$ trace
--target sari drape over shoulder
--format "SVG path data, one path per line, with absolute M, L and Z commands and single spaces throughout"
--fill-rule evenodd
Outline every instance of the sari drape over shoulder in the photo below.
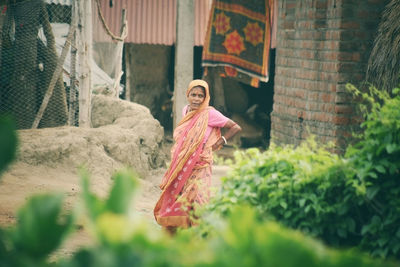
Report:
M 220 128 L 213 128 L 211 132 L 207 133 L 208 120 L 211 107 L 208 106 L 209 98 L 208 86 L 203 80 L 195 80 L 189 85 L 188 92 L 194 87 L 200 85 L 205 87 L 206 95 L 205 100 L 199 109 L 194 111 L 188 112 L 183 118 L 174 131 L 174 137 L 175 143 L 171 150 L 171 162 L 161 182 L 160 187 L 163 190 L 154 210 L 154 215 L 157 222 L 163 226 L 187 227 L 191 225 L 190 212 L 195 204 L 201 205 L 207 202 L 209 198 L 209 190 L 211 182 L 212 146 L 220 137 Z

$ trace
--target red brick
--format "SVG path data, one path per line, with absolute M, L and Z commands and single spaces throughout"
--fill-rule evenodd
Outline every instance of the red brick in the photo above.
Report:
M 296 8 L 296 3 L 294 2 L 290 3 L 286 3 L 286 9 L 291 9 Z
M 359 125 L 357 124 L 361 124 L 364 120 L 363 117 L 359 116 L 353 116 L 351 119 L 351 123 L 354 124 Z
M 281 25 L 283 29 L 294 29 L 294 21 L 284 21 Z
M 326 103 L 333 103 L 335 99 L 335 95 L 333 94 L 328 93 L 325 93 L 321 94 L 321 96 L 322 101 L 324 101 Z
M 333 123 L 336 125 L 347 125 L 351 122 L 350 121 L 348 117 L 336 116 L 333 119 Z
M 349 95 L 351 94 L 346 92 L 342 93 L 338 92 L 335 96 L 335 100 L 334 100 L 336 104 L 351 103 L 353 99 L 352 95 Z
M 339 27 L 342 29 L 358 29 L 360 28 L 360 24 L 357 22 L 351 21 L 347 21 L 349 22 L 342 22 L 341 26 Z
M 308 95 L 308 99 L 311 100 L 318 100 L 319 98 L 319 94 L 316 92 L 310 92 Z
M 353 112 L 353 107 L 349 105 L 336 105 L 335 108 L 335 113 L 342 114 L 352 114 Z
M 355 69 L 357 69 L 357 64 L 356 66 L 353 62 L 349 63 L 342 62 L 338 64 L 337 69 L 338 72 L 350 72 L 354 70 Z
M 327 1 L 323 0 L 318 0 L 315 5 L 316 9 L 326 9 L 327 7 Z
M 298 98 L 304 99 L 306 94 L 306 91 L 303 89 L 295 89 L 294 92 L 294 96 Z
M 325 112 L 332 113 L 333 113 L 335 109 L 335 105 L 331 103 L 325 103 L 321 105 L 321 109 L 320 110 Z
M 320 80 L 326 81 L 329 82 L 337 82 L 339 79 L 339 73 L 335 72 L 321 72 L 319 75 Z
M 341 20 L 340 18 L 333 18 L 335 19 L 331 19 L 327 21 L 327 25 L 329 29 L 338 29 L 340 28 Z
M 335 83 L 328 83 L 330 84 L 325 84 L 325 85 L 327 89 L 327 91 L 334 92 L 336 92 L 337 84 Z
M 328 52 L 324 52 L 320 53 L 322 59 L 323 58 L 327 60 L 338 60 L 340 52 L 338 51 L 330 51 Z
M 339 130 L 335 132 L 335 135 L 339 137 L 345 137 L 347 138 L 352 137 L 352 133 L 349 131 L 341 130 Z
M 322 66 L 321 70 L 324 71 L 330 72 L 334 72 L 338 71 L 338 62 L 322 62 L 321 65 Z
M 323 43 L 322 42 L 323 46 L 321 49 L 333 50 L 338 50 L 340 45 L 340 42 L 335 40 L 328 40 L 324 42 Z

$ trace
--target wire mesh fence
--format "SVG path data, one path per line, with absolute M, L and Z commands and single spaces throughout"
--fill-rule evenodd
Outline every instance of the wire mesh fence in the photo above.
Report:
M 56 127 L 66 125 L 79 126 L 79 83 L 80 67 L 77 58 L 77 44 L 74 21 L 74 0 L 18 0 L 0 1 L 0 113 L 8 113 L 15 119 L 18 129 Z M 121 89 L 119 82 L 121 71 L 118 67 L 118 51 L 122 53 L 121 42 L 110 37 L 105 27 L 107 22 L 100 19 L 101 10 L 107 1 L 92 0 L 93 24 L 96 35 L 93 41 L 94 60 L 90 63 L 93 83 L 93 88 L 103 89 L 117 96 Z

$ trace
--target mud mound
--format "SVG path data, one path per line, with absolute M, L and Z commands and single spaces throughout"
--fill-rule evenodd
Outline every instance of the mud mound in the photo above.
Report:
M 153 118 L 148 109 L 143 106 L 114 98 L 99 95 L 93 97 L 92 122 L 94 128 L 62 127 L 19 131 L 20 145 L 18 152 L 18 161 L 35 166 L 41 165 L 54 168 L 61 167 L 75 170 L 80 166 L 85 166 L 95 176 L 109 177 L 115 170 L 125 166 L 133 168 L 144 178 L 150 170 L 165 166 L 165 155 L 162 151 L 163 130 L 158 121 Z
M 14 221 L 14 214 L 17 208 L 24 203 L 26 198 L 32 194 L 53 191 L 63 192 L 67 197 L 66 204 L 69 208 L 77 199 L 76 195 L 80 190 L 80 181 L 78 171 L 80 166 L 85 166 L 91 175 L 91 182 L 93 190 L 100 195 L 106 195 L 112 182 L 110 178 L 115 171 L 124 167 L 135 169 L 142 181 L 144 191 L 153 190 L 161 169 L 165 168 L 166 155 L 163 148 L 163 130 L 158 121 L 154 119 L 146 107 L 133 103 L 101 95 L 93 95 L 92 122 L 93 128 L 63 127 L 18 131 L 19 141 L 18 155 L 17 159 L 3 175 L 0 181 L 0 224 L 7 224 Z

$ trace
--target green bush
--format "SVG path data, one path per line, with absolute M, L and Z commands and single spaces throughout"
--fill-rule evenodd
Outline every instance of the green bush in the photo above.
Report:
M 328 244 L 338 246 L 356 246 L 360 241 L 357 226 L 361 218 L 356 215 L 360 209 L 359 205 L 362 201 L 362 196 L 357 191 L 357 187 L 352 186 L 354 181 L 346 175 L 352 172 L 348 168 L 347 162 L 336 155 L 332 155 L 323 148 L 318 148 L 313 140 L 303 144 L 296 148 L 290 147 L 273 147 L 261 154 L 257 149 L 251 149 L 244 152 L 236 151 L 235 156 L 235 166 L 229 176 L 225 178 L 220 191 L 210 204 L 208 208 L 214 212 L 226 214 L 238 203 L 245 203 L 254 206 L 262 219 L 271 219 L 279 221 L 286 226 L 300 230 L 312 236 L 321 238 Z
M 96 242 L 93 246 L 80 249 L 72 254 L 71 258 L 60 258 L 52 262 L 48 257 L 59 245 L 71 228 L 73 217 L 69 212 L 60 212 L 62 205 L 60 196 L 56 195 L 35 196 L 20 211 L 17 225 L 9 229 L 0 231 L 0 266 L 24 266 L 95 267 L 140 266 L 212 266 L 218 267 L 247 266 L 282 266 L 286 267 L 309 266 L 349 266 L 353 267 L 364 266 L 395 266 L 395 263 L 375 260 L 354 251 L 340 251 L 329 249 L 317 241 L 305 236 L 297 231 L 289 230 L 272 222 L 263 222 L 258 219 L 253 208 L 241 206 L 234 208 L 226 219 L 214 218 L 208 225 L 208 237 L 202 237 L 198 235 L 200 228 L 179 231 L 174 239 L 163 233 L 159 227 L 139 220 L 131 209 L 130 203 L 137 184 L 133 174 L 125 170 L 114 175 L 114 184 L 107 199 L 101 199 L 90 191 L 87 174 L 83 178 L 83 201 L 85 208 L 85 229 L 92 234 Z
M 355 173 L 355 178 L 361 187 L 365 189 L 364 204 L 368 216 L 365 220 L 362 226 L 361 231 L 362 238 L 361 243 L 362 247 L 371 251 L 373 255 L 381 255 L 379 256 L 394 255 L 400 259 L 400 144 L 400 88 L 392 90 L 394 97 L 391 98 L 385 91 L 380 91 L 373 87 L 370 88 L 369 94 L 362 93 L 352 86 L 348 87 L 355 95 L 360 96 L 364 101 L 361 109 L 365 115 L 365 121 L 362 125 L 364 131 L 360 136 L 359 142 L 355 145 L 348 148 L 346 156 Z
M 250 149 L 244 152 L 236 152 L 232 171 L 224 180 L 220 191 L 207 208 L 207 212 L 215 212 L 227 215 L 235 205 L 244 203 L 254 206 L 260 218 L 277 220 L 287 226 L 321 239 L 327 244 L 342 247 L 356 246 L 376 256 L 400 258 L 400 183 L 399 179 L 400 153 L 400 96 L 390 97 L 384 93 L 372 88 L 369 94 L 361 94 L 354 86 L 349 86 L 356 96 L 368 101 L 362 108 L 366 115 L 363 125 L 364 132 L 359 135 L 358 144 L 349 147 L 344 158 L 330 153 L 325 147 L 317 145 L 312 139 L 295 148 L 290 146 L 282 147 L 272 146 L 268 151 L 261 153 L 256 149 Z M 398 94 L 399 89 L 392 91 Z

